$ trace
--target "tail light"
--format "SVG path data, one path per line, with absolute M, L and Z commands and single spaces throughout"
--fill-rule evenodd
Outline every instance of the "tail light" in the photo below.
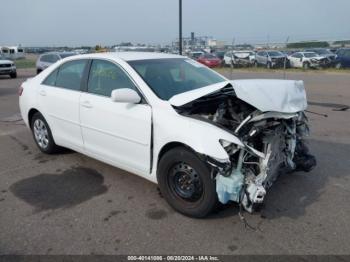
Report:
M 18 95 L 21 96 L 23 92 L 23 86 L 20 86 L 19 90 L 18 88 Z

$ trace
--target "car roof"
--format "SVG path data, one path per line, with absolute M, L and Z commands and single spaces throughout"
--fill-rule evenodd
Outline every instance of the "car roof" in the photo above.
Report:
M 100 53 L 88 54 L 76 55 L 72 57 L 66 58 L 66 60 L 72 59 L 87 58 L 92 58 L 115 59 L 120 59 L 126 61 L 144 60 L 153 59 L 160 59 L 181 58 L 186 58 L 186 57 L 178 55 L 172 54 L 159 53 L 151 52 L 107 52 L 105 53 Z

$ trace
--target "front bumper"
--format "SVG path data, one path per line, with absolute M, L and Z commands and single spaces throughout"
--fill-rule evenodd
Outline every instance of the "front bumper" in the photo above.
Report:
M 6 75 L 16 73 L 16 67 L 11 67 L 7 68 L 0 68 L 0 75 Z
M 280 174 L 299 170 L 307 172 L 311 170 L 316 164 L 316 160 L 314 156 L 310 155 L 302 137 L 308 134 L 307 120 L 304 114 L 301 112 L 292 117 L 286 118 L 282 120 L 272 128 L 261 129 L 262 123 L 266 120 L 264 119 L 255 122 L 249 130 L 261 130 L 254 132 L 248 132 L 253 135 L 244 142 L 245 147 L 238 147 L 230 156 L 231 163 L 226 165 L 230 167 L 223 168 L 217 173 L 216 180 L 216 189 L 219 201 L 225 205 L 228 201 L 236 202 L 249 212 L 256 210 L 263 202 L 267 191 Z M 252 140 L 260 147 L 257 149 L 253 149 Z M 275 124 L 274 119 L 269 124 Z

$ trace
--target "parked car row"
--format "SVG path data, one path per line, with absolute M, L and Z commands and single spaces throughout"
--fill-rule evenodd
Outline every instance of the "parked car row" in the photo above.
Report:
M 315 48 L 313 49 L 307 49 L 303 51 L 290 51 L 262 50 L 257 52 L 250 50 L 235 50 L 226 52 L 223 57 L 222 61 L 222 65 L 227 66 L 239 67 L 262 66 L 268 68 L 302 68 L 306 69 L 313 68 L 321 68 L 334 67 L 338 69 L 343 68 L 350 68 L 350 48 L 346 48 L 338 49 L 335 54 L 328 49 L 322 48 Z
M 212 53 L 207 53 L 203 51 L 192 51 L 187 55 L 194 60 L 211 68 L 222 66 L 245 67 L 265 67 L 269 69 L 274 68 L 302 68 L 306 69 L 313 68 L 317 68 L 334 67 L 339 69 L 342 68 L 350 67 L 350 48 L 339 49 L 336 54 L 327 49 L 319 48 L 309 49 L 303 51 L 290 51 L 262 50 L 256 52 L 251 50 L 243 50 L 219 51 Z M 49 52 L 40 55 L 36 63 L 37 74 L 56 62 L 68 56 L 76 55 L 76 52 Z

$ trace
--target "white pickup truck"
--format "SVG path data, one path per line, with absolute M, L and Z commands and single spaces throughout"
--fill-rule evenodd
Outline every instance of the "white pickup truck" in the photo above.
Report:
M 15 65 L 13 61 L 9 60 L 8 60 L 3 56 L 0 53 L 0 75 L 8 75 L 12 78 L 16 78 L 17 76 L 16 66 Z

